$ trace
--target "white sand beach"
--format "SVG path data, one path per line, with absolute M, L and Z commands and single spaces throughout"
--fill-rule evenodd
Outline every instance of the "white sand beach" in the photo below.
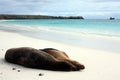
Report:
M 120 53 L 116 53 L 107 51 L 103 51 L 101 50 L 88 48 L 78 47 L 70 45 L 54 42 L 49 41 L 35 38 L 29 37 L 15 33 L 0 31 L 0 80 L 75 80 L 73 79 L 78 80 L 120 80 Z M 14 47 L 31 47 L 39 49 L 51 47 L 49 48 L 55 48 L 64 51 L 69 55 L 71 59 L 78 61 L 83 64 L 85 65 L 85 69 L 82 71 L 64 72 L 56 71 L 52 71 L 36 69 L 27 68 L 19 65 L 9 63 L 4 60 L 4 57 L 6 50 Z M 39 75 L 40 73 L 44 75 L 40 76 Z M 15 68 L 15 70 L 12 69 Z

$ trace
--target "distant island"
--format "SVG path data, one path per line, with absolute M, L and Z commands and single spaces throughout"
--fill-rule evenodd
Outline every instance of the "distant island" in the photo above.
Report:
M 40 15 L 18 15 L 4 14 L 0 14 L 0 19 L 85 19 L 81 16 L 67 16 L 69 17 L 63 16 L 54 16 Z
M 110 20 L 114 20 L 115 18 L 114 17 L 110 17 Z

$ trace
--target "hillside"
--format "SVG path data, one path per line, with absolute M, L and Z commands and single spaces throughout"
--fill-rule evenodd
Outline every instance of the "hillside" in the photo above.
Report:
M 1 14 L 0 17 L 0 19 L 85 19 L 81 16 L 70 16 L 66 17 L 62 16 L 54 16 L 40 15 L 9 15 Z

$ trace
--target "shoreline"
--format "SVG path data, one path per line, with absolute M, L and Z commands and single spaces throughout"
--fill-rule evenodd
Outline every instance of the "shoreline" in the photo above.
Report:
M 88 48 L 78 47 L 61 43 L 53 42 L 48 40 L 40 39 L 35 38 L 22 35 L 18 33 L 9 32 L 1 31 L 0 29 L 0 45 L 1 43 L 0 50 L 0 79 L 3 80 L 17 80 L 15 79 L 22 80 L 31 80 L 35 79 L 48 80 L 74 80 L 72 79 L 81 80 L 81 79 L 88 80 L 111 80 L 115 79 L 118 80 L 120 79 L 119 75 L 120 71 L 120 63 L 119 65 L 120 58 L 120 54 L 117 54 L 113 52 L 110 52 L 99 50 Z M 13 64 L 8 63 L 4 61 L 4 56 L 7 49 L 15 47 L 23 47 L 23 46 L 36 48 L 38 49 L 47 48 L 49 47 L 58 49 L 66 52 L 71 59 L 78 61 L 83 64 L 85 65 L 86 69 L 82 71 L 68 72 L 51 71 L 34 69 L 28 68 L 21 66 Z M 41 76 L 38 76 L 39 73 L 43 73 L 44 75 L 40 77 Z M 16 68 L 16 70 L 12 70 L 12 68 Z M 16 71 L 19 70 L 20 70 L 20 72 Z
M 1 29 L 0 27 L 0 30 L 9 32 L 13 32 L 21 35 L 33 38 L 46 40 L 60 43 L 70 45 L 79 47 L 90 48 L 94 49 L 107 51 L 110 52 L 120 53 L 120 48 L 119 50 L 120 44 L 120 37 L 105 36 L 86 34 L 79 33 L 79 35 L 75 34 L 70 33 L 72 34 L 70 34 L 66 32 L 67 33 L 58 32 L 48 28 L 47 30 L 47 28 L 43 29 L 44 27 L 41 28 L 41 27 L 24 26 L 22 26 L 14 25 L 13 24 L 14 28 L 10 27 L 13 25 L 8 25 L 3 26 L 5 25 L 0 25 Z

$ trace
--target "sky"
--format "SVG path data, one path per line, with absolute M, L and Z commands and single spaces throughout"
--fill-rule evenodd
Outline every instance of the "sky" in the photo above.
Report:
M 0 0 L 0 14 L 27 14 L 44 15 L 61 16 L 82 16 L 87 19 L 108 19 L 110 17 L 114 17 L 120 19 L 120 0 Z

